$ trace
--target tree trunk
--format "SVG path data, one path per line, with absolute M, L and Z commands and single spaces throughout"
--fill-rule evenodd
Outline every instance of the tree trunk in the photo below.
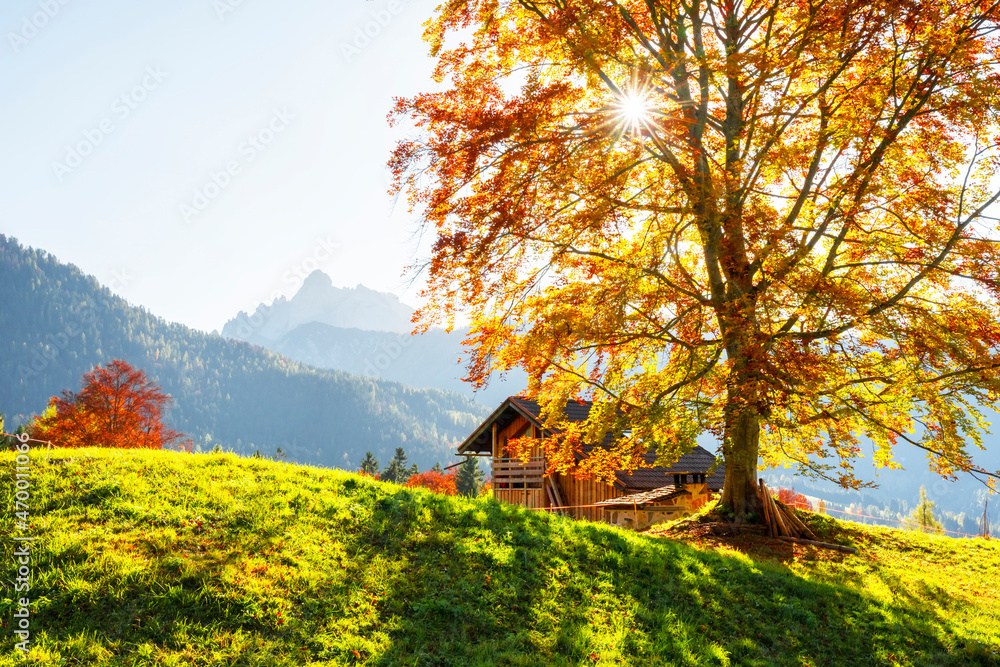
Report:
M 726 408 L 723 450 L 725 468 L 725 481 L 722 496 L 722 502 L 734 510 L 736 523 L 745 523 L 747 515 L 758 510 L 757 486 L 757 466 L 759 450 L 760 417 L 752 401 L 741 395 L 750 385 L 749 378 L 740 377 L 741 373 L 730 382 Z

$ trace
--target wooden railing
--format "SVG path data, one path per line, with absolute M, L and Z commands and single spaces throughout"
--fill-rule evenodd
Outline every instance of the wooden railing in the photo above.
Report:
M 493 458 L 492 463 L 492 484 L 494 489 L 542 489 L 545 466 L 544 457 L 534 457 L 523 461 L 518 458 Z

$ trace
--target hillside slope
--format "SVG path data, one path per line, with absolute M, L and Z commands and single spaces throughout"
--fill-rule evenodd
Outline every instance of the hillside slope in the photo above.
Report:
M 436 461 L 454 461 L 453 442 L 465 438 L 489 411 L 459 394 L 437 390 L 418 390 L 400 384 L 305 366 L 250 344 L 229 340 L 168 322 L 124 301 L 71 265 L 64 265 L 45 252 L 29 249 L 0 234 L 0 409 L 14 425 L 43 410 L 50 396 L 65 390 L 79 390 L 81 376 L 95 365 L 122 357 L 145 372 L 174 398 L 168 415 L 173 427 L 186 433 L 206 449 L 217 443 L 236 452 L 272 454 L 279 445 L 294 461 L 344 467 L 356 466 L 367 449 L 387 461 L 397 446 L 404 446 L 411 461 L 426 469 Z
M 760 559 L 531 512 L 489 500 L 461 500 L 375 482 L 350 474 L 233 456 L 97 450 L 37 450 L 29 463 L 34 546 L 31 629 L 33 665 L 658 665 L 1000 665 L 1000 544 L 993 540 L 960 541 L 829 522 L 820 527 L 828 538 L 857 543 L 862 553 L 855 557 L 789 546 L 789 559 Z M 9 587 L 0 600 L 0 666 L 20 664 L 9 625 L 15 611 Z M 13 453 L 0 453 L 0 507 L 13 507 Z M 0 564 L 0 578 L 13 582 L 15 563 L 8 550 Z M 13 516 L 0 511 L 0 536 L 13 534 Z

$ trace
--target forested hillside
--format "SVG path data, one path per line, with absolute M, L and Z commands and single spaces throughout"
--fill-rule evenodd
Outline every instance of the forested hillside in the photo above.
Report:
M 279 446 L 295 461 L 342 467 L 356 464 L 367 449 L 387 459 L 396 446 L 404 446 L 412 461 L 423 467 L 452 459 L 454 440 L 465 437 L 484 415 L 486 409 L 455 393 L 437 390 L 418 390 L 400 384 L 333 371 L 315 369 L 251 345 L 168 322 L 126 302 L 72 265 L 62 264 L 46 252 L 22 247 L 16 240 L 0 235 L 0 410 L 15 424 L 44 409 L 49 397 L 66 389 L 78 390 L 81 376 L 95 365 L 120 357 L 143 369 L 174 398 L 168 421 L 205 449 L 217 443 L 243 454 L 273 454 Z

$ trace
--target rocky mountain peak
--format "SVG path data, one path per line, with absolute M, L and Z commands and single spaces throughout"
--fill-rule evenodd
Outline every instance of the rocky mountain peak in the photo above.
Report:
M 251 316 L 241 312 L 223 327 L 223 335 L 264 345 L 281 339 L 299 326 L 316 322 L 336 327 L 405 334 L 413 328 L 410 322 L 414 309 L 400 301 L 396 295 L 370 289 L 360 284 L 353 288 L 339 288 L 334 286 L 331 277 L 318 269 L 307 276 L 297 293 L 289 299 L 277 299 L 269 305 L 261 304 Z

